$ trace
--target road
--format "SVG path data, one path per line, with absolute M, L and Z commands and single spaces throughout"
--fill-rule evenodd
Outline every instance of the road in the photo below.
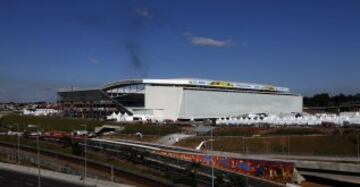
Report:
M 172 145 L 185 138 L 188 138 L 194 136 L 194 135 L 183 134 L 179 133 L 173 133 L 175 134 L 170 134 L 162 137 L 159 139 L 157 143 L 159 144 L 166 145 Z
M 29 187 L 34 186 L 34 187 L 38 186 L 38 177 L 34 175 L 26 174 L 18 172 L 8 170 L 0 169 L 0 184 L 1 186 L 12 187 Z M 42 177 L 41 180 L 41 186 L 44 187 L 81 187 L 81 185 L 77 185 L 61 181 Z
M 209 133 L 213 127 L 206 126 L 202 125 L 200 125 L 194 128 L 193 129 L 194 134 L 188 134 L 176 133 L 167 135 L 160 138 L 157 142 L 158 144 L 167 145 L 172 145 L 183 139 L 195 136 L 196 135 L 203 135 Z
M 202 125 L 199 125 L 193 129 L 194 133 L 196 133 L 198 135 L 210 135 L 211 128 L 212 130 L 214 127 Z

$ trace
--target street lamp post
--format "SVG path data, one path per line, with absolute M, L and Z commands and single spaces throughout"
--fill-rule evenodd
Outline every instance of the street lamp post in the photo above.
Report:
M 358 144 L 357 149 L 358 164 L 360 164 L 360 133 L 358 133 L 357 136 L 357 146 Z
M 17 163 L 20 164 L 20 136 L 19 131 L 20 133 L 19 129 L 19 125 L 20 124 L 16 123 L 17 127 Z
M 108 160 L 110 167 L 110 178 L 111 182 L 114 182 L 114 162 L 113 164 L 114 158 L 112 156 L 108 156 Z
M 18 144 L 17 148 L 17 152 L 18 158 L 17 156 L 18 160 L 18 164 L 20 165 L 20 135 L 19 133 L 18 135 L 17 139 L 18 137 L 17 146 Z M 17 125 L 18 130 L 18 134 L 19 132 L 19 125 Z
M 36 128 L 37 144 L 37 157 L 38 173 L 38 187 L 41 187 L 41 174 L 40 159 L 40 143 L 39 138 L 40 140 L 40 134 L 39 127 L 37 125 L 33 125 L 29 124 L 28 127 L 31 128 Z
M 84 138 L 84 171 L 83 182 L 83 186 L 85 186 L 85 184 L 87 173 L 87 124 L 83 124 L 82 126 L 84 126 L 85 130 L 86 135 L 85 133 Z
M 212 171 L 211 169 L 212 173 L 212 178 L 211 176 L 212 182 L 212 187 L 214 187 L 214 166 L 213 151 L 213 129 L 211 126 L 211 163 L 212 169 L 211 167 Z
M 113 160 L 115 159 L 111 158 L 109 160 L 110 164 L 110 168 L 111 182 L 114 182 L 114 169 Z
M 244 155 L 245 153 L 245 146 L 244 137 L 242 136 L 241 138 L 242 142 L 241 140 L 242 144 L 242 151 Z
M 111 182 L 114 182 L 114 170 L 113 163 L 111 163 Z
M 38 164 L 38 187 L 41 187 L 41 174 L 40 159 L 40 148 L 38 147 L 40 147 L 39 143 L 40 145 L 39 137 L 40 139 L 40 134 L 38 126 L 37 128 L 37 158 L 38 162 L 37 160 Z
M 288 145 L 287 150 L 288 148 L 287 152 L 288 150 L 288 154 L 287 154 L 289 157 L 290 153 L 290 135 L 288 135 L 288 142 L 287 140 Z

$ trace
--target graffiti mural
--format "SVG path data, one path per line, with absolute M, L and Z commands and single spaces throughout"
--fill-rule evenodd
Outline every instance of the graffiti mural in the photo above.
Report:
M 201 163 L 202 165 L 211 166 L 213 162 L 215 168 L 228 171 L 250 176 L 256 177 L 276 182 L 283 183 L 292 182 L 293 175 L 294 169 L 294 164 L 289 162 L 275 161 L 260 160 L 250 159 L 244 159 L 224 157 L 215 156 L 213 157 L 206 155 L 187 154 L 183 153 L 177 153 L 161 151 L 155 152 L 160 155 L 183 160 L 191 162 Z

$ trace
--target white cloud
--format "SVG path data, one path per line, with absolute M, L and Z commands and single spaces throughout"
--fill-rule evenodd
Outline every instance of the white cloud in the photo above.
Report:
M 233 45 L 232 39 L 222 40 L 215 39 L 211 38 L 195 36 L 190 32 L 188 31 L 185 32 L 181 34 L 188 39 L 192 45 L 197 46 L 214 47 L 229 47 Z
M 191 40 L 191 44 L 196 45 L 194 46 L 199 46 L 216 47 L 227 47 L 231 46 L 232 41 L 231 39 L 227 40 L 218 40 L 210 38 L 200 37 L 192 37 Z
M 152 18 L 153 15 L 152 14 L 149 10 L 148 8 L 136 8 L 135 11 L 137 15 L 149 18 Z

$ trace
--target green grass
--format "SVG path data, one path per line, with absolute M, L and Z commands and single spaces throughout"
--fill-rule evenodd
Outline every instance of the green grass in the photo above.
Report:
M 306 135 L 319 134 L 323 134 L 318 129 L 314 128 L 278 128 L 268 133 L 267 135 Z
M 113 124 L 116 122 L 103 122 L 96 120 L 77 119 L 56 117 L 42 116 L 26 116 L 15 114 L 10 114 L 5 116 L 0 119 L 0 130 L 9 130 L 10 126 L 15 132 L 17 129 L 17 124 L 19 124 L 19 128 L 21 131 L 27 129 L 28 124 L 38 125 L 42 130 L 47 131 L 56 130 L 61 131 L 65 131 L 69 132 L 75 130 L 81 130 L 85 128 L 81 124 L 87 124 L 88 130 L 94 130 L 95 127 L 110 123 Z M 165 125 L 141 124 L 116 124 L 125 126 L 125 130 L 121 132 L 124 134 L 133 134 L 140 131 L 143 135 L 166 135 L 172 133 L 180 132 L 181 128 L 176 125 Z
M 63 153 L 70 154 L 72 153 L 70 147 L 66 147 L 60 144 L 52 143 L 44 141 L 40 141 L 40 148 L 43 149 L 47 149 L 52 151 L 59 152 Z M 20 144 L 30 146 L 36 148 L 37 146 L 37 141 L 33 139 L 29 139 L 25 138 L 21 137 L 23 138 L 20 138 Z M 0 141 L 10 143 L 17 144 L 17 137 L 15 136 L 0 136 Z
M 115 139 L 120 139 L 131 140 L 145 142 L 151 142 L 156 143 L 159 138 L 159 136 L 157 135 L 144 135 L 142 136 L 144 137 L 140 138 L 134 134 L 118 134 L 110 136 L 110 138 Z
M 266 137 L 256 137 L 252 138 L 236 137 L 216 137 L 214 143 L 214 150 L 220 151 L 244 153 L 244 152 L 251 153 L 259 153 L 263 154 L 267 153 L 274 154 L 288 154 L 288 152 L 295 155 L 326 156 L 357 156 L 357 135 L 353 132 L 352 134 L 342 135 L 332 135 L 310 136 L 288 136 Z M 195 148 L 203 140 L 207 137 L 192 137 L 180 141 L 177 145 L 186 147 Z M 210 146 L 205 144 L 203 148 L 210 148 Z
M 241 127 L 217 127 L 219 128 L 215 128 L 214 133 L 215 136 L 250 136 L 255 134 L 261 131 L 263 129 L 259 128 L 255 128 Z
M 20 131 L 21 130 L 25 130 L 29 124 L 37 125 L 42 129 L 46 131 L 50 130 L 69 131 L 84 129 L 84 127 L 80 125 L 85 124 L 87 124 L 88 130 L 94 130 L 94 127 L 103 125 L 104 122 L 101 122 L 96 120 L 74 119 L 57 117 L 39 116 L 26 116 L 15 114 L 11 114 L 5 116 L 0 119 L 0 127 L 1 127 L 6 130 L 6 127 L 8 127 L 12 126 L 13 130 L 17 130 L 17 125 L 15 124 L 19 124 Z
M 327 131 L 332 131 L 328 129 L 308 128 L 262 128 L 242 127 L 216 127 L 214 131 L 214 135 L 217 136 L 249 136 L 256 135 L 256 134 L 264 136 L 269 135 L 303 135 L 322 134 L 327 134 Z
M 133 134 L 137 132 L 141 132 L 144 135 L 159 135 L 161 136 L 173 133 L 176 133 L 181 131 L 181 129 L 179 126 L 173 125 L 164 125 L 158 126 L 160 125 L 141 124 L 127 124 L 126 126 L 125 124 L 125 129 L 120 133 L 125 134 Z

